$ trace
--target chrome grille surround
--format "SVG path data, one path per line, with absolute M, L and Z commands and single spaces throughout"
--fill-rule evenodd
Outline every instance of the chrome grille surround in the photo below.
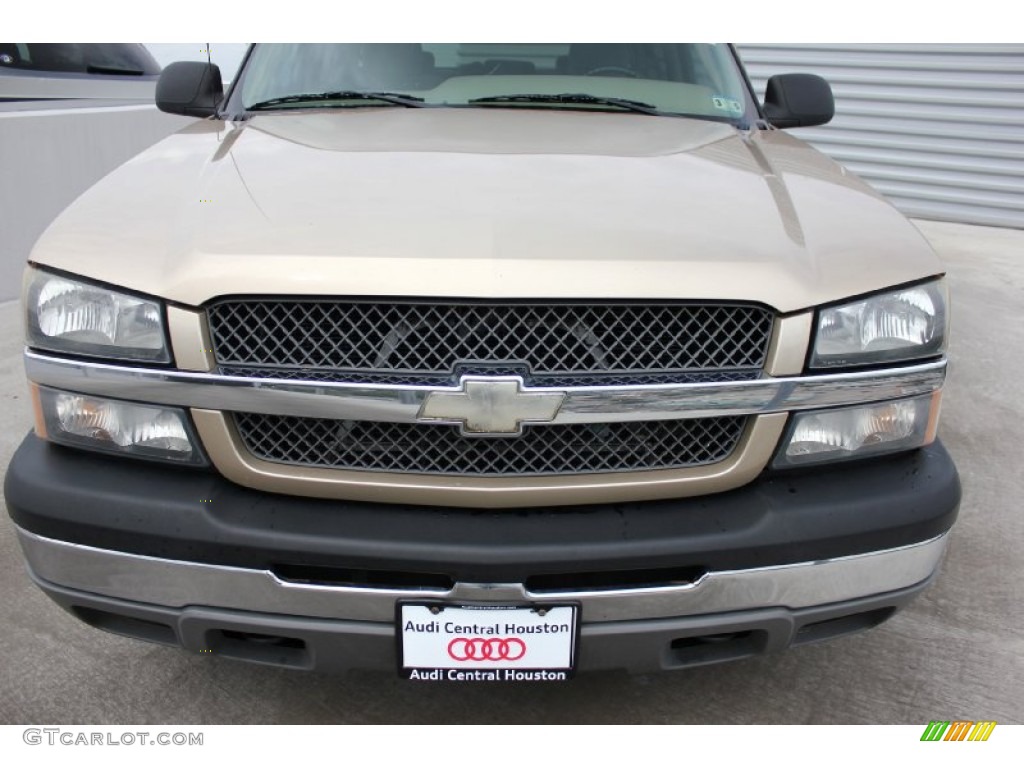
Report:
M 269 462 L 350 470 L 488 477 L 601 473 L 703 466 L 723 460 L 731 454 L 742 435 L 747 418 L 735 417 L 598 424 L 526 425 L 521 436 L 483 439 L 463 436 L 455 425 L 405 424 L 292 417 L 236 412 L 233 419 L 241 440 L 251 454 Z

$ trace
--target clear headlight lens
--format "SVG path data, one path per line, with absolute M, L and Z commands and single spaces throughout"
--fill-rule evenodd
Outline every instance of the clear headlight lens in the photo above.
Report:
M 810 367 L 817 368 L 866 365 L 938 356 L 944 352 L 948 319 L 946 285 L 940 280 L 875 296 L 860 301 L 820 310 L 817 330 Z
M 39 421 L 37 429 L 44 431 L 43 437 L 58 443 L 107 452 L 188 464 L 206 464 L 184 411 L 178 408 L 142 405 L 123 401 L 76 394 L 40 387 L 36 389 Z
M 939 411 L 940 396 L 938 392 L 914 398 L 849 408 L 805 412 L 795 415 L 782 449 L 775 460 L 775 467 L 798 466 L 813 463 L 859 458 L 920 447 L 934 441 Z
M 162 307 L 158 302 L 112 290 L 74 279 L 33 269 L 26 298 L 28 345 L 39 349 L 98 357 L 159 362 L 170 362 L 170 356 L 165 340 Z

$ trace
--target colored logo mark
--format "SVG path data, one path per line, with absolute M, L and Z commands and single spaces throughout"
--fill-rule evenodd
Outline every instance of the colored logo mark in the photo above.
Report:
M 930 721 L 920 740 L 925 741 L 987 741 L 992 732 L 997 724 L 995 721 Z

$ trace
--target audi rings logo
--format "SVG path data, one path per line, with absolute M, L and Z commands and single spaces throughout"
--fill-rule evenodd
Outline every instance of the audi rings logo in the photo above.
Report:
M 450 642 L 447 649 L 450 657 L 457 661 L 515 661 L 521 659 L 526 653 L 526 645 L 520 638 L 477 638 L 457 637 Z

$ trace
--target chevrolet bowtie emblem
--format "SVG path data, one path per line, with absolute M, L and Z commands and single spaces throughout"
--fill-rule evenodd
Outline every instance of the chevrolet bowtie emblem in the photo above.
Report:
M 458 423 L 464 436 L 507 436 L 520 434 L 523 422 L 550 422 L 555 418 L 565 397 L 565 393 L 544 391 L 532 392 L 523 388 L 523 381 L 518 377 L 477 377 L 463 376 L 459 391 L 434 391 L 427 396 L 418 414 L 418 420 Z

